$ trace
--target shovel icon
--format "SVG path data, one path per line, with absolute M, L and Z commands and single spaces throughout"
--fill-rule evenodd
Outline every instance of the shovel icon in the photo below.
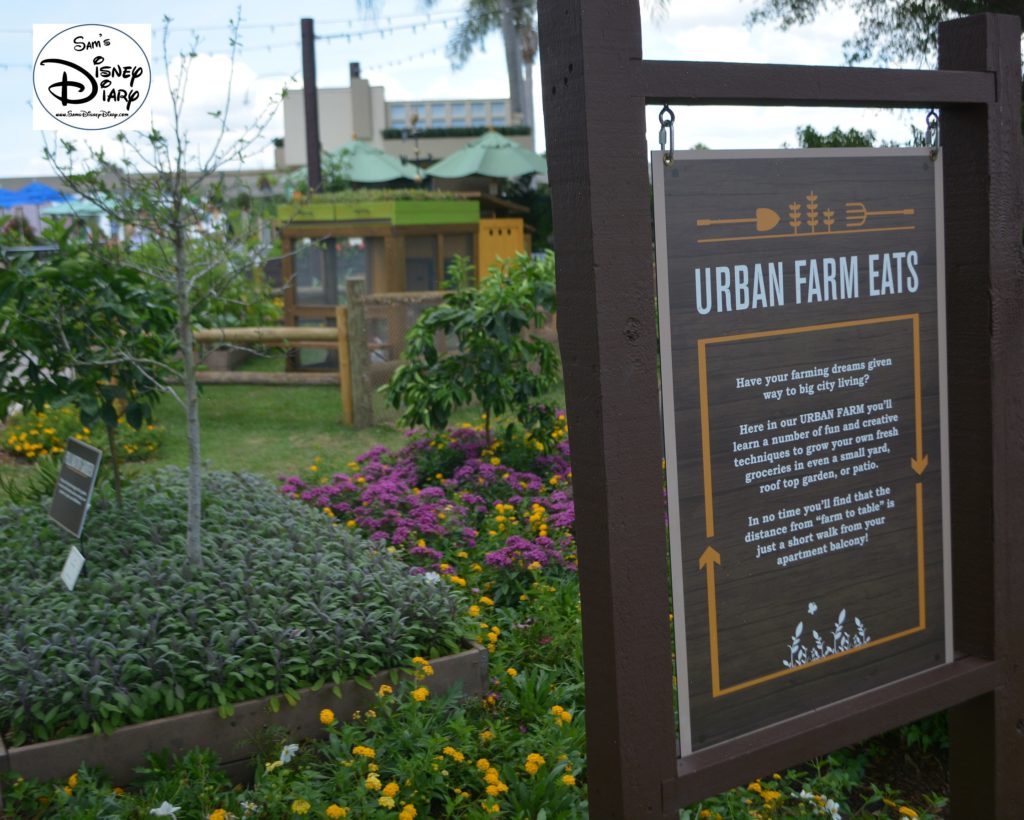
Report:
M 848 228 L 855 228 L 863 226 L 869 217 L 876 216 L 907 215 L 913 215 L 915 211 L 911 208 L 895 210 L 887 210 L 871 211 L 867 210 L 863 202 L 848 202 L 846 205 L 846 220 Z
M 757 208 L 755 212 L 755 217 L 749 218 L 707 219 L 698 219 L 696 224 L 700 227 L 714 225 L 748 223 L 755 223 L 756 230 L 760 232 L 770 231 L 777 226 L 780 220 L 780 215 L 773 210 L 766 208 Z

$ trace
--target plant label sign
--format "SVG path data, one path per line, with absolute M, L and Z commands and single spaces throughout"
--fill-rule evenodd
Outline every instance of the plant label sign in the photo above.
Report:
M 50 506 L 49 515 L 50 519 L 77 538 L 81 536 L 98 473 L 103 451 L 74 438 L 68 438 L 60 472 L 56 484 Z
M 658 152 L 653 159 L 664 428 L 682 753 L 692 752 L 952 660 L 950 597 L 941 162 L 926 149 L 842 150 L 678 152 L 669 165 Z

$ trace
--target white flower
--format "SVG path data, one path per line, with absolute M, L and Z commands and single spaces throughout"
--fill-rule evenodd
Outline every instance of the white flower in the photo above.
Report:
M 431 571 L 423 574 L 423 579 L 427 582 L 431 584 L 437 584 L 440 580 L 440 575 L 436 572 Z
M 808 605 L 808 614 L 812 615 L 815 614 L 818 608 L 817 604 L 814 602 L 810 602 Z
M 283 747 L 279 759 L 282 764 L 287 764 L 292 760 L 299 748 L 298 744 L 288 744 Z
M 176 813 L 180 810 L 181 807 L 172 805 L 168 801 L 164 801 L 159 807 L 150 810 L 150 814 L 155 816 L 170 817 L 176 817 Z

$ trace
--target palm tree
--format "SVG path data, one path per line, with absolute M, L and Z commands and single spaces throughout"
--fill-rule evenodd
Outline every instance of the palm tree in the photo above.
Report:
M 466 0 L 465 13 L 448 42 L 446 52 L 455 69 L 462 68 L 476 50 L 482 48 L 485 38 L 494 31 L 501 31 L 504 43 L 507 69 L 509 80 L 510 120 L 534 128 L 532 93 L 533 66 L 538 47 L 536 24 L 537 0 Z M 655 18 L 664 16 L 671 0 L 644 0 L 644 4 Z M 368 13 L 377 14 L 383 0 L 359 0 L 360 6 Z M 422 0 L 424 6 L 429 8 L 435 5 L 438 0 Z

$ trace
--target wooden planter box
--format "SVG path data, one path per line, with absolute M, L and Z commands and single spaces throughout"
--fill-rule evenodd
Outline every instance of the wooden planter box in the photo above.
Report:
M 280 727 L 286 730 L 289 742 L 322 735 L 319 712 L 329 707 L 340 721 L 347 721 L 355 710 L 364 710 L 374 703 L 378 686 L 391 681 L 390 671 L 383 671 L 370 679 L 371 690 L 348 681 L 341 685 L 342 698 L 335 697 L 329 685 L 318 691 L 304 690 L 298 703 L 291 707 L 280 697 L 281 709 L 275 713 L 269 709 L 270 697 L 237 703 L 231 718 L 220 718 L 215 708 L 150 721 L 120 728 L 109 735 L 88 734 L 7 749 L 0 739 L 0 772 L 13 771 L 27 778 L 40 779 L 65 779 L 84 763 L 103 768 L 115 784 L 127 784 L 133 778 L 133 769 L 143 764 L 146 753 L 167 749 L 180 754 L 200 745 L 219 753 L 225 772 L 237 783 L 249 781 L 252 775 L 251 759 L 266 728 Z M 430 661 L 435 673 L 423 683 L 433 692 L 445 692 L 458 682 L 466 696 L 482 696 L 487 688 L 488 651 L 478 644 L 465 651 Z

